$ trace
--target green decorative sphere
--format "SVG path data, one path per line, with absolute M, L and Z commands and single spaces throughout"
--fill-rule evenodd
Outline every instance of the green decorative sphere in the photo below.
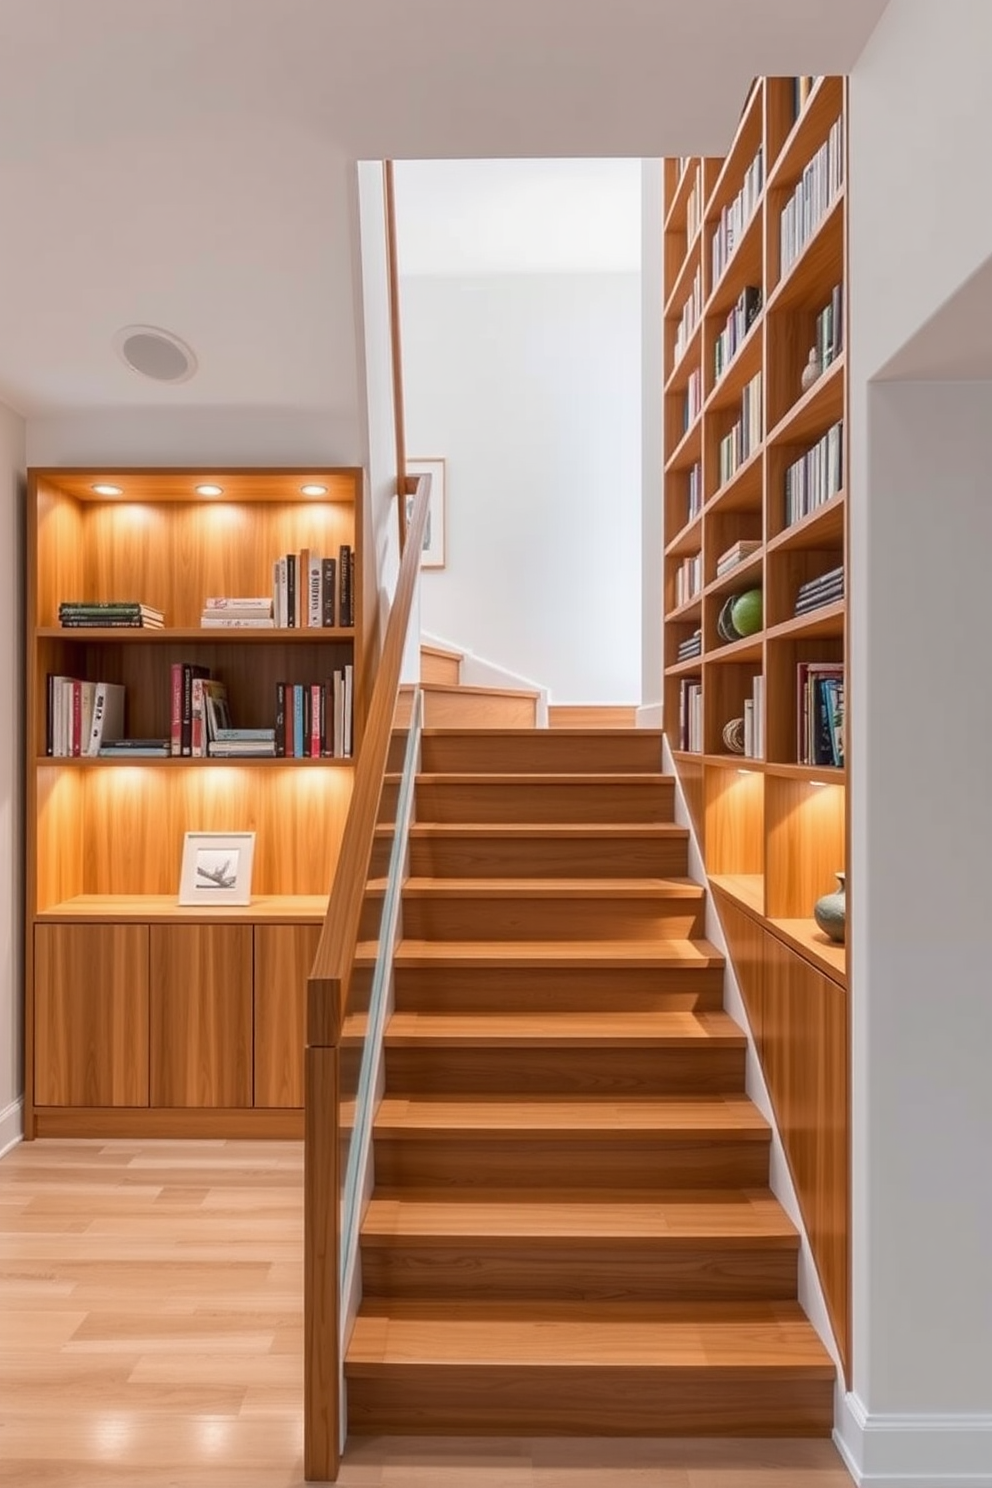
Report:
M 742 638 L 760 632 L 763 625 L 762 589 L 752 589 L 741 594 L 734 600 L 731 611 L 731 615 L 733 626 Z

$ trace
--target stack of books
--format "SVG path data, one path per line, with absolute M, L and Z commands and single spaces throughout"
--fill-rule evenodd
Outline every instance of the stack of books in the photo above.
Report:
M 842 564 L 835 568 L 816 578 L 807 581 L 799 586 L 794 614 L 799 616 L 823 606 L 837 602 L 844 597 L 844 569 Z
M 200 619 L 201 628 L 274 628 L 273 601 L 269 596 L 257 597 L 210 597 L 205 600 Z
M 95 627 L 146 628 L 164 628 L 164 612 L 138 601 L 118 601 L 100 602 L 70 601 L 59 604 L 59 622 L 62 627 L 71 628 Z
M 281 556 L 273 562 L 271 612 L 274 616 L 276 628 L 311 628 L 352 627 L 355 622 L 354 594 L 355 590 L 354 551 L 350 545 L 340 545 L 337 557 L 322 557 L 316 550 L 308 548 Z
M 700 655 L 702 647 L 702 630 L 698 627 L 691 635 L 679 642 L 677 652 L 677 662 L 680 663 Z
M 218 727 L 211 736 L 206 746 L 209 757 L 240 758 L 276 757 L 275 727 L 248 728 Z
M 759 539 L 752 540 L 742 539 L 735 543 L 718 557 L 716 567 L 716 576 L 719 577 L 733 569 L 763 546 Z
M 122 760 L 138 758 L 164 758 L 169 756 L 170 748 L 168 739 L 158 738 L 121 738 L 101 745 L 98 752 L 100 757 Z

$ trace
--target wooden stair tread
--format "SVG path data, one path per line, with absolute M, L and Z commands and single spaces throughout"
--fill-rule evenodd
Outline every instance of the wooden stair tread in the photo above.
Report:
M 441 694 L 465 695 L 483 697 L 502 697 L 536 699 L 540 696 L 540 692 L 534 689 L 487 686 L 422 681 L 418 684 L 422 692 Z
M 495 739 L 500 739 L 507 735 L 517 734 L 530 736 L 531 730 L 495 728 L 468 729 L 455 727 L 425 727 L 422 732 L 425 738 L 447 738 L 466 737 L 474 740 L 488 736 Z M 652 740 L 660 744 L 664 736 L 663 730 L 657 729 L 633 727 L 624 729 L 590 727 L 569 731 L 573 736 L 577 735 L 612 740 L 624 735 L 636 736 L 639 740 Z
M 521 1138 L 573 1135 L 584 1140 L 593 1135 L 622 1139 L 683 1140 L 719 1136 L 744 1141 L 767 1141 L 770 1132 L 766 1120 L 748 1098 L 740 1096 L 629 1098 L 602 1097 L 586 1098 L 491 1096 L 484 1098 L 439 1098 L 387 1095 L 381 1101 L 375 1119 L 376 1135 L 397 1138 L 420 1136 L 427 1132 L 470 1134 L 477 1142 L 505 1141 L 508 1135 Z
M 673 899 L 701 901 L 707 890 L 690 878 L 560 878 L 486 877 L 478 876 L 469 878 L 441 877 L 407 877 L 402 884 L 403 898 L 431 898 L 435 897 L 500 899 L 573 898 L 604 900 L 620 898 Z M 371 879 L 368 885 L 369 893 L 384 893 L 386 879 Z
M 464 660 L 464 653 L 450 648 L 428 643 L 422 642 L 419 649 L 422 656 L 426 655 L 439 657 L 460 662 Z
M 688 829 L 673 822 L 619 823 L 532 823 L 459 822 L 455 823 L 420 821 L 411 824 L 410 837 L 429 839 L 444 839 L 474 836 L 503 839 L 550 839 L 569 840 L 577 838 L 645 840 L 662 839 L 688 839 Z M 377 827 L 378 833 L 391 833 L 393 828 L 389 824 Z
M 796 1302 L 604 1303 L 535 1302 L 529 1303 L 422 1302 L 392 1299 L 385 1303 L 366 1302 L 359 1313 L 346 1354 L 346 1370 L 352 1375 L 389 1366 L 414 1367 L 506 1365 L 518 1370 L 602 1368 L 606 1367 L 712 1371 L 830 1380 L 836 1375 L 833 1361 Z
M 401 967 L 441 965 L 452 967 L 504 966 L 508 971 L 549 966 L 607 969 L 642 967 L 661 969 L 669 967 L 690 968 L 723 967 L 724 955 L 711 943 L 704 940 L 599 941 L 435 941 L 403 939 L 396 949 L 394 964 Z M 358 945 L 356 960 L 365 965 L 374 959 L 378 948 L 373 941 Z
M 715 1043 L 736 1048 L 746 1046 L 745 1034 L 729 1015 L 723 1012 L 666 1011 L 626 1012 L 621 1010 L 598 1012 L 517 1012 L 468 1014 L 397 1012 L 392 1015 L 386 1031 L 387 1047 L 417 1046 L 426 1042 L 441 1042 L 447 1046 L 505 1047 L 538 1042 L 554 1046 L 583 1045 L 589 1042 L 616 1047 L 700 1047 Z
M 450 772 L 420 773 L 417 777 L 418 784 L 425 786 L 471 785 L 476 786 L 501 785 L 547 786 L 552 785 L 573 786 L 577 785 L 597 787 L 660 785 L 668 787 L 673 784 L 673 777 L 656 772 L 561 772 L 539 771 L 491 771 L 487 772 Z
M 465 1200 L 445 1190 L 377 1189 L 370 1202 L 362 1224 L 362 1236 L 381 1244 L 426 1240 L 454 1246 L 469 1238 L 512 1243 L 519 1240 L 640 1242 L 646 1240 L 717 1247 L 756 1245 L 796 1249 L 799 1234 L 771 1191 L 723 1190 L 661 1194 L 637 1191 L 614 1191 L 594 1200 L 583 1190 L 557 1192 L 554 1198 L 521 1190 L 495 1190 Z

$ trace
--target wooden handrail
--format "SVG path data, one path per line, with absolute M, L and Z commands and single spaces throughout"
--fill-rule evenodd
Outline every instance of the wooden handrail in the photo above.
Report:
M 339 1264 L 340 1244 L 339 1151 L 339 1042 L 358 938 L 383 781 L 387 765 L 408 630 L 429 506 L 430 476 L 402 477 L 398 483 L 401 510 L 410 491 L 415 493 L 393 601 L 355 773 L 354 788 L 331 894 L 307 989 L 307 1044 L 305 1055 L 304 1284 L 304 1477 L 309 1481 L 334 1481 L 339 1468 L 340 1408 L 338 1393 L 340 1366 Z

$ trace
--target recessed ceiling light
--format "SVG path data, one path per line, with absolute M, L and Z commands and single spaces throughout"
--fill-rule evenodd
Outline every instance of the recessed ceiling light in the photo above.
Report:
M 129 368 L 155 381 L 169 383 L 180 383 L 190 379 L 198 369 L 197 358 L 191 348 L 176 335 L 159 327 L 143 325 L 125 326 L 114 335 L 113 343 L 118 353 Z
M 301 487 L 301 493 L 307 496 L 317 497 L 322 496 L 327 494 L 327 487 L 320 484 L 312 483 L 314 484 L 306 484 Z
M 215 484 L 201 484 L 194 487 L 198 495 L 210 497 L 217 496 L 223 494 L 223 488 Z
M 93 484 L 91 488 L 95 493 L 104 496 L 118 496 L 123 494 L 123 488 L 116 485 L 103 483 Z

